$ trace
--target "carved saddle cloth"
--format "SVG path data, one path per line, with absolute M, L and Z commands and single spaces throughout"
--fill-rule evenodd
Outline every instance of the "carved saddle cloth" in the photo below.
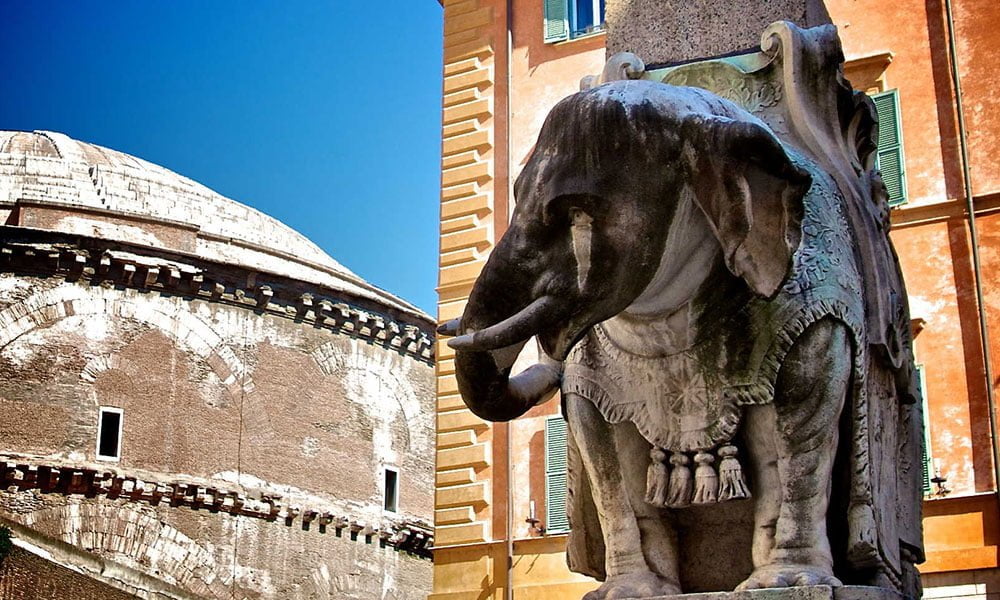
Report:
M 562 390 L 591 400 L 611 424 L 630 420 L 652 446 L 677 453 L 697 453 L 696 464 L 715 462 L 706 453 L 721 446 L 722 468 L 728 455 L 735 456 L 735 449 L 725 450 L 738 429 L 743 405 L 772 403 L 777 375 L 787 352 L 806 327 L 829 315 L 847 324 L 854 337 L 856 375 L 864 363 L 863 310 L 859 276 L 852 250 L 853 246 L 840 195 L 830 191 L 834 186 L 815 185 L 806 196 L 800 247 L 795 253 L 789 278 L 773 300 L 750 297 L 745 301 L 723 304 L 728 313 L 705 319 L 693 344 L 685 350 L 658 356 L 637 356 L 616 344 L 606 324 L 598 324 L 572 350 L 566 362 Z M 669 459 L 676 466 L 687 464 L 687 458 Z

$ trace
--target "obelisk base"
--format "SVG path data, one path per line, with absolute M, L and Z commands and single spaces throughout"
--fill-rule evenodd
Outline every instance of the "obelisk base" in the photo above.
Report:
M 761 32 L 773 22 L 787 20 L 805 28 L 831 22 L 822 0 L 769 0 L 765 2 L 749 2 L 745 0 L 607 0 L 606 16 L 608 30 L 606 45 L 608 57 L 623 51 L 635 53 L 649 65 L 656 65 L 711 57 L 759 46 Z
M 834 588 L 830 586 L 819 585 L 817 586 L 801 586 L 785 588 L 770 588 L 736 592 L 720 592 L 694 593 L 651 597 L 631 600 L 903 600 L 903 596 L 895 591 L 877 587 L 865 586 L 846 586 Z

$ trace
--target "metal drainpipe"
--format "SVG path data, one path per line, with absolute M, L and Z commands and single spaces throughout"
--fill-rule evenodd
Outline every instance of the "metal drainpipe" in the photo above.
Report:
M 513 492 L 512 477 L 513 473 L 512 462 L 512 429 L 513 421 L 507 421 L 506 426 L 507 447 L 506 450 L 507 489 L 506 516 L 506 544 L 507 566 L 507 583 L 505 587 L 505 600 L 513 600 L 513 581 L 514 577 L 513 568 L 514 557 L 513 546 Z
M 957 48 L 951 0 L 944 0 L 946 12 L 949 42 L 950 63 L 956 99 L 956 108 L 959 128 L 960 156 L 962 165 L 966 204 L 969 222 L 979 324 L 984 361 L 989 420 L 991 431 L 991 442 L 993 469 L 994 491 L 1000 492 L 1000 441 L 998 433 L 991 361 L 991 355 L 982 284 L 982 277 L 973 193 L 967 143 L 967 131 L 964 116 L 964 109 L 957 53 Z
M 507 191 L 506 214 L 502 217 L 509 222 L 513 209 L 514 204 L 511 147 L 511 142 L 512 56 L 513 41 L 512 18 L 513 0 L 506 0 L 505 20 L 506 28 L 506 74 L 507 84 L 506 89 L 505 116 L 506 120 L 505 135 L 507 170 L 506 176 L 507 182 Z M 506 464 L 507 478 L 506 485 L 507 489 L 506 500 L 506 536 L 507 580 L 505 588 L 505 600 L 513 600 L 514 561 L 513 526 L 513 497 L 512 432 L 513 420 L 506 423 Z

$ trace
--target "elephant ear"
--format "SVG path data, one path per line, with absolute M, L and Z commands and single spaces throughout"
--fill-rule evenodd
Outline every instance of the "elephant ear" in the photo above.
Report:
M 723 250 L 725 263 L 733 274 L 744 279 L 753 291 L 765 297 L 773 297 L 789 273 L 792 256 L 800 244 L 803 199 L 812 182 L 810 174 L 793 164 L 781 143 L 770 130 L 758 122 L 738 120 L 718 116 L 692 115 L 682 122 L 684 145 L 683 158 L 694 198 L 707 218 Z

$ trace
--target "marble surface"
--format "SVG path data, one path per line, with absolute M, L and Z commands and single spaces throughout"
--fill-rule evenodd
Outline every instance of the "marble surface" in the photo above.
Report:
M 821 586 L 803 586 L 784 588 L 769 588 L 736 592 L 726 592 L 696 593 L 645 598 L 641 600 L 902 600 L 902 595 L 894 591 L 878 587 L 864 586 L 852 586 L 834 587 L 819 585 Z
M 900 400 L 915 398 L 909 323 L 903 286 L 884 220 L 886 195 L 877 172 L 858 172 L 853 165 L 867 164 L 875 125 L 871 101 L 852 92 L 838 72 L 843 50 L 832 25 L 803 29 L 785 19 L 757 32 L 771 61 L 753 71 L 712 59 L 667 72 L 674 85 L 644 75 L 641 47 L 619 56 L 551 111 L 519 180 L 516 214 L 482 270 L 461 318 L 439 329 L 454 350 L 457 386 L 468 409 L 485 420 L 507 421 L 521 416 L 558 385 L 568 429 L 567 508 L 571 529 L 566 548 L 570 570 L 605 582 L 584 600 L 655 597 L 708 590 L 759 589 L 737 599 L 854 600 L 871 597 L 865 589 L 830 590 L 844 581 L 879 586 L 919 599 L 920 588 L 914 563 L 921 561 L 919 467 L 921 413 Z M 510 367 L 520 348 L 534 335 L 548 359 L 512 377 Z M 723 525 L 714 516 L 747 502 L 753 503 L 753 519 Z M 714 43 L 733 32 L 715 31 Z M 812 140 L 805 149 L 792 140 Z

